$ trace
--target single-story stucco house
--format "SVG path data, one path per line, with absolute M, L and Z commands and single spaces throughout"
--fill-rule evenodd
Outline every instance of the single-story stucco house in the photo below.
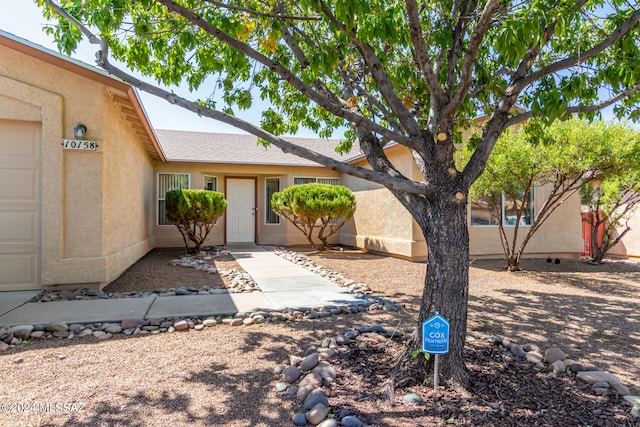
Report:
M 418 260 L 426 257 L 426 246 L 419 228 L 388 190 L 376 184 L 340 174 L 318 164 L 257 144 L 254 136 L 152 129 L 136 91 L 130 86 L 96 68 L 0 31 L 0 291 L 39 289 L 48 286 L 105 286 L 153 248 L 183 246 L 182 236 L 164 217 L 164 193 L 171 188 L 204 188 L 223 192 L 229 204 L 226 214 L 217 221 L 206 244 L 217 245 L 247 242 L 270 245 L 302 245 L 305 237 L 270 210 L 268 201 L 272 193 L 297 183 L 320 182 L 345 185 L 356 193 L 358 209 L 353 221 L 341 231 L 334 242 Z M 534 256 L 562 255 L 577 256 L 582 250 L 579 198 L 571 198 L 530 242 L 528 253 Z M 500 257 L 502 252 L 497 230 L 483 215 L 481 206 L 471 212 L 471 254 L 475 257 Z M 340 157 L 327 140 L 295 138 L 295 142 L 327 155 L 365 167 L 368 163 L 356 152 Z M 390 159 L 409 177 L 420 179 L 406 149 L 399 145 L 387 149 Z M 533 212 L 545 189 L 539 187 L 532 201 Z

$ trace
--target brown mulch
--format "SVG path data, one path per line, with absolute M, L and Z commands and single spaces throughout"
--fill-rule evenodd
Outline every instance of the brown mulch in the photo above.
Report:
M 222 288 L 228 285 L 228 279 L 220 275 L 199 271 L 194 268 L 172 265 L 171 261 L 185 256 L 185 249 L 169 248 L 165 249 L 156 249 L 152 251 L 131 267 L 122 275 L 103 289 L 104 294 L 117 293 L 145 292 L 180 287 L 190 287 L 197 288 L 205 286 L 212 288 Z M 236 268 L 241 270 L 240 266 L 231 255 L 223 254 L 204 261 L 214 266 L 219 270 Z
M 0 426 L 46 425 L 59 426 L 288 426 L 301 405 L 276 393 L 273 369 L 294 354 L 301 356 L 307 346 L 318 345 L 323 339 L 359 325 L 380 324 L 388 328 L 415 327 L 426 265 L 357 251 L 320 254 L 302 251 L 316 262 L 357 281 L 368 283 L 374 292 L 405 304 L 404 311 L 364 313 L 321 319 L 233 328 L 220 326 L 187 332 L 133 338 L 50 340 L 17 347 L 0 354 L 0 403 L 83 403 L 83 412 L 63 411 L 8 413 L 0 415 Z M 503 270 L 503 261 L 476 260 L 471 265 L 469 333 L 479 339 L 466 347 L 467 365 L 472 374 L 471 399 L 443 389 L 435 397 L 430 385 L 410 387 L 397 392 L 396 405 L 389 410 L 379 403 L 380 386 L 395 355 L 401 350 L 397 344 L 372 346 L 346 353 L 336 363 L 338 382 L 328 390 L 331 407 L 349 410 L 370 425 L 397 426 L 476 425 L 486 426 L 596 426 L 633 425 L 628 415 L 630 407 L 613 393 L 600 397 L 568 374 L 550 380 L 546 374 L 519 365 L 502 350 L 481 340 L 483 336 L 493 334 L 507 337 L 516 343 L 534 342 L 544 348 L 558 346 L 580 363 L 598 365 L 617 375 L 633 394 L 640 395 L 640 309 L 637 297 L 640 293 L 640 269 L 636 265 L 611 263 L 595 267 L 576 260 L 564 260 L 558 265 L 539 260 L 524 260 L 524 272 L 510 273 Z M 211 287 L 212 274 L 167 264 L 174 255 L 154 251 L 141 263 L 148 263 L 144 269 L 131 268 L 118 280 L 131 286 L 126 292 L 200 283 Z M 416 391 L 426 403 L 410 404 L 402 402 L 403 392 Z

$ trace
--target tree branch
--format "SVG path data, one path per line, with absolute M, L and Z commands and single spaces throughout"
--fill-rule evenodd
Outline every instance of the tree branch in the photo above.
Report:
M 465 55 L 461 69 L 461 74 L 457 90 L 452 99 L 442 112 L 443 116 L 451 114 L 461 105 L 467 95 L 468 91 L 472 84 L 472 71 L 480 50 L 480 46 L 492 21 L 493 14 L 500 4 L 500 0 L 489 0 L 485 5 L 481 15 L 468 43 Z
M 410 33 L 414 47 L 418 64 L 421 70 L 426 83 L 432 95 L 436 100 L 438 104 L 442 105 L 447 102 L 447 96 L 439 83 L 437 75 L 434 70 L 428 55 L 428 51 L 426 47 L 420 23 L 418 7 L 415 0 L 405 0 L 408 17 Z
M 283 15 L 276 13 L 270 13 L 260 12 L 246 8 L 232 5 L 212 0 L 205 0 L 206 2 L 218 7 L 225 9 L 237 11 L 245 13 L 249 15 L 272 18 L 279 20 L 304 21 L 318 21 L 322 19 L 319 17 L 313 17 L 290 15 Z
M 354 32 L 347 29 L 346 25 L 337 19 L 328 6 L 320 0 L 318 0 L 321 11 L 339 30 L 345 32 L 361 53 L 382 95 L 389 105 L 391 109 L 410 136 L 415 137 L 421 135 L 421 129 L 392 86 L 388 77 L 379 59 L 371 47 L 367 44 L 360 41 L 356 36 Z M 412 148 L 418 149 L 415 143 L 406 142 L 402 144 Z
M 632 86 L 610 98 L 594 104 L 583 106 L 575 106 L 567 108 L 566 115 L 584 113 L 592 112 L 601 110 L 611 105 L 640 90 L 640 82 Z M 512 126 L 527 120 L 535 115 L 529 110 L 528 112 L 522 113 L 508 120 L 504 128 Z M 543 113 L 538 113 L 537 116 L 541 115 Z
M 622 24 L 601 42 L 590 49 L 579 54 L 551 64 L 525 77 L 519 84 L 523 88 L 548 75 L 571 67 L 596 56 L 608 48 L 625 35 L 640 21 L 640 9 L 638 9 Z
M 112 65 L 108 60 L 109 47 L 107 42 L 94 34 L 85 26 L 73 17 L 65 10 L 50 0 L 45 0 L 54 10 L 78 28 L 94 44 L 100 45 L 101 49 L 96 55 L 99 66 L 121 80 L 146 92 L 164 99 L 170 103 L 174 104 L 203 116 L 211 118 L 233 126 L 261 138 L 279 148 L 285 153 L 290 153 L 322 165 L 336 171 L 377 183 L 393 190 L 429 197 L 435 195 L 435 189 L 431 185 L 412 181 L 403 177 L 397 177 L 376 171 L 355 166 L 338 161 L 287 141 L 241 119 L 210 108 L 204 107 L 161 88 L 138 79 Z
M 392 131 L 365 118 L 354 114 L 338 105 L 332 103 L 330 98 L 315 91 L 278 62 L 271 59 L 244 43 L 226 33 L 207 21 L 191 10 L 171 0 L 156 0 L 169 10 L 174 12 L 188 20 L 209 34 L 241 53 L 265 66 L 280 76 L 303 94 L 329 112 L 335 115 L 386 137 L 402 144 L 414 144 L 411 139 Z

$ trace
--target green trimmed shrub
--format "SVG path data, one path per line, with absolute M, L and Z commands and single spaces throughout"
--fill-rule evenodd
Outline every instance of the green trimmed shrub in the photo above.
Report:
M 198 252 L 202 244 L 207 237 L 216 220 L 223 214 L 227 206 L 227 203 L 223 194 L 214 191 L 202 190 L 182 189 L 184 190 L 174 190 L 166 192 L 166 213 L 167 217 L 178 229 L 181 232 L 187 251 L 191 253 Z M 194 243 L 194 247 L 190 248 L 188 244 L 187 239 Z
M 355 196 L 347 187 L 313 183 L 292 186 L 280 192 L 274 193 L 271 200 L 271 206 L 276 213 L 290 221 L 294 226 L 304 234 L 310 244 L 318 250 L 323 251 L 328 248 L 327 239 L 338 232 L 353 216 L 356 208 Z

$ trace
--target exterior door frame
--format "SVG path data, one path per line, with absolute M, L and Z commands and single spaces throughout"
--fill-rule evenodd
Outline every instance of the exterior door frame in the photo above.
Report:
M 258 204 L 257 206 L 258 198 L 258 181 L 257 177 L 237 176 L 225 176 L 225 199 L 229 200 L 228 199 L 229 191 L 228 180 L 250 180 L 254 181 L 254 219 L 253 223 L 254 231 L 254 238 L 252 243 L 256 243 L 258 240 Z M 224 238 L 225 244 L 229 243 L 228 238 L 227 228 L 229 216 L 228 215 L 228 209 L 225 215 Z

